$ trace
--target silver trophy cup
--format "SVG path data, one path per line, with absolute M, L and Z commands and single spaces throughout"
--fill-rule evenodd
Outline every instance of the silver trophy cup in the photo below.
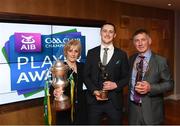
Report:
M 56 88 L 62 87 L 63 91 L 68 85 L 67 78 L 67 72 L 69 68 L 67 64 L 66 66 L 62 61 L 59 60 L 58 59 L 52 67 L 51 66 L 52 78 L 53 76 L 52 81 L 52 85 L 55 89 Z M 70 108 L 71 106 L 70 102 L 70 98 L 64 94 L 63 94 L 59 96 L 55 96 L 54 103 L 56 111 L 62 111 Z

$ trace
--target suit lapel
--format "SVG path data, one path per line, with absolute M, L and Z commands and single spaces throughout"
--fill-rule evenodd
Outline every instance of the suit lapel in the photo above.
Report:
M 98 60 L 97 58 L 99 64 L 100 61 L 101 63 L 100 52 L 100 45 L 97 50 Z
M 100 55 L 100 46 L 98 46 L 95 51 L 94 53 L 95 57 L 94 55 L 93 59 L 90 59 L 97 63 L 100 63 L 101 62 Z
M 130 73 L 130 78 L 132 77 L 132 71 L 133 71 L 134 64 L 135 60 L 138 54 L 137 53 L 132 56 L 129 58 L 130 70 L 131 71 Z M 130 87 L 132 86 L 131 81 L 129 81 L 129 85 Z M 131 80 L 131 79 L 130 79 Z
M 109 66 L 113 65 L 116 60 L 116 57 L 115 59 L 117 51 L 115 47 L 114 49 L 114 52 L 109 62 L 108 62 L 107 66 Z
M 132 72 L 134 65 L 134 63 L 138 54 L 135 54 L 135 55 L 131 57 L 130 61 L 129 65 L 130 63 L 130 69 Z

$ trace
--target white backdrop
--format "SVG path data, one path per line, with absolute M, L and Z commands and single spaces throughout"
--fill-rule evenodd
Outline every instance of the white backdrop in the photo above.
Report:
M 72 26 L 68 26 L 50 25 L 46 25 L 32 24 L 28 24 L 10 23 L 0 23 L 0 50 L 1 48 L 0 55 L 0 105 L 14 102 L 31 99 L 42 97 L 44 96 L 44 91 L 42 91 L 31 96 L 26 98 L 22 95 L 18 95 L 16 91 L 11 91 L 11 83 L 10 72 L 10 68 L 2 52 L 3 45 L 10 39 L 8 38 L 16 32 L 23 32 L 36 33 L 40 33 L 44 35 L 47 35 L 52 34 L 51 32 L 55 33 L 65 31 L 71 29 L 76 28 L 79 33 L 80 31 L 83 36 L 86 36 L 86 55 L 88 50 L 100 44 L 100 28 L 96 27 L 86 27 Z M 12 73 L 15 74 L 17 73 Z

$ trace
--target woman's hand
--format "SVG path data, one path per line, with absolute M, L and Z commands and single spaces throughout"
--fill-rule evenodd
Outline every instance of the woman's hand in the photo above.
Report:
M 62 95 L 63 93 L 64 92 L 62 87 L 61 87 L 54 89 L 54 92 L 53 93 L 55 97 L 58 97 Z

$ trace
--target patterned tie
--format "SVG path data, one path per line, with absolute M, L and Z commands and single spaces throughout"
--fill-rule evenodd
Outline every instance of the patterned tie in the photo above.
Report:
M 107 54 L 108 56 L 107 52 L 109 48 L 104 48 L 104 51 L 102 64 L 105 65 L 107 64 Z
M 143 56 L 139 56 L 141 60 L 139 61 L 141 62 L 137 63 L 137 67 L 136 65 L 137 71 L 135 85 L 135 87 L 138 81 L 142 81 L 143 73 L 143 61 L 145 57 Z M 138 94 L 134 89 L 134 93 L 133 97 L 135 102 L 138 103 L 139 103 L 141 98 L 140 94 Z

